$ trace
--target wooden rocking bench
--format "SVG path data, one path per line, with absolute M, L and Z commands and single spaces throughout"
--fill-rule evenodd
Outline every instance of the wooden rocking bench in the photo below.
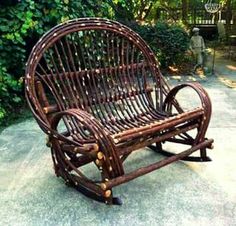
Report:
M 185 83 L 170 89 L 161 74 L 157 59 L 152 51 L 140 36 L 127 27 L 117 22 L 98 18 L 82 18 L 69 21 L 54 27 L 39 40 L 31 52 L 26 67 L 25 84 L 26 98 L 36 120 L 41 128 L 48 136 L 47 146 L 50 146 L 56 175 L 62 177 L 68 185 L 73 186 L 87 196 L 96 200 L 110 204 L 120 204 L 120 199 L 113 197 L 112 188 L 178 160 L 201 161 L 209 161 L 206 152 L 206 148 L 212 148 L 213 140 L 204 138 L 211 115 L 211 102 L 205 90 L 197 83 Z M 165 159 L 152 164 L 127 173 L 124 169 L 123 163 L 131 153 L 144 147 L 148 147 L 167 156 Z M 190 87 L 199 95 L 201 106 L 185 112 L 176 99 L 176 93 L 186 87 Z M 162 150 L 163 142 L 174 142 L 189 145 L 188 149 L 179 153 L 173 153 Z M 199 149 L 199 156 L 190 155 Z M 194 136 L 189 135 L 189 131 L 196 131 Z

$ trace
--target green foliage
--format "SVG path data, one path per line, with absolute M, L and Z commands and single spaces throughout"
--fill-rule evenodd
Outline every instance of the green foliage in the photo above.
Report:
M 168 1 L 134 0 L 108 0 L 108 2 L 114 11 L 115 18 L 119 21 L 123 22 L 141 35 L 147 42 L 156 54 L 163 67 L 180 63 L 185 59 L 185 53 L 189 46 L 189 37 L 183 26 L 178 25 L 174 24 L 168 24 L 163 22 L 159 22 L 154 25 L 150 25 L 156 20 L 157 16 L 157 9 L 160 7 L 168 9 L 172 8 L 181 7 L 183 1 L 175 0 Z M 177 12 L 172 12 L 175 14 Z
M 120 21 L 126 22 L 131 21 L 139 21 L 141 22 L 147 19 L 153 7 L 154 3 L 152 0 L 107 0 L 108 3 L 112 8 L 114 12 L 115 18 Z
M 147 25 L 141 26 L 137 24 L 133 25 L 133 29 L 137 31 L 149 44 L 156 54 L 160 62 L 162 67 L 166 67 L 172 65 L 176 65 L 182 62 L 184 58 L 186 50 L 189 48 L 189 37 L 183 28 L 179 25 L 169 24 L 162 22 L 158 22 L 156 25 L 152 26 Z
M 16 113 L 17 113 L 18 107 L 20 106 L 22 99 L 19 94 L 21 90 L 22 86 L 21 85 L 21 81 L 16 81 L 12 76 L 8 74 L 6 69 L 2 64 L 0 60 L 0 63 L 0 111 L 0 127 L 4 123 L 3 119 L 7 117 L 9 112 Z
M 57 24 L 73 18 L 82 17 L 90 17 L 94 16 L 109 17 L 111 11 L 108 6 L 100 0 L 95 1 L 91 0 L 42 0 L 38 1 L 30 0 L 26 0 L 19 2 L 12 0 L 8 1 L 0 2 L 0 84 L 0 126 L 5 121 L 4 118 L 12 112 L 14 108 L 18 107 L 22 103 L 23 89 L 20 81 L 24 74 L 24 66 L 28 55 L 33 46 L 42 34 Z

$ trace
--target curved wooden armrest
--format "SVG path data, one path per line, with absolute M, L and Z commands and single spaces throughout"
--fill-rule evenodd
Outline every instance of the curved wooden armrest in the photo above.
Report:
M 198 133 L 197 137 L 195 139 L 195 143 L 198 143 L 203 141 L 205 136 L 206 131 L 210 121 L 211 111 L 211 102 L 209 97 L 207 93 L 204 89 L 199 83 L 196 82 L 192 83 L 185 83 L 178 85 L 172 89 L 170 91 L 167 95 L 162 108 L 168 112 L 171 112 L 172 105 L 176 108 L 179 113 L 183 113 L 182 109 L 179 105 L 175 97 L 179 90 L 180 90 L 185 87 L 190 87 L 194 89 L 197 93 L 201 101 L 202 106 L 204 113 L 201 121 L 199 126 Z
M 119 157 L 114 143 L 112 138 L 97 119 L 87 112 L 80 109 L 67 109 L 69 110 L 62 111 L 56 114 L 52 119 L 51 123 L 51 127 L 53 131 L 57 131 L 57 128 L 60 121 L 64 116 L 71 119 L 79 125 L 84 127 L 92 136 L 94 141 L 94 145 L 98 146 L 94 148 L 97 150 L 98 160 L 105 161 L 107 168 L 113 170 L 108 170 L 111 178 L 120 175 L 124 174 L 123 167 Z M 57 135 L 59 140 L 60 139 L 70 144 L 78 145 L 79 149 L 84 143 L 88 143 L 88 140 L 84 139 L 85 140 L 75 138 L 72 140 L 63 135 L 58 133 Z M 72 133 L 74 131 L 68 131 Z
M 199 83 L 195 82 L 193 83 L 184 83 L 176 86 L 170 90 L 166 97 L 163 105 L 163 109 L 168 112 L 170 112 L 171 108 L 171 105 L 174 105 L 178 111 L 179 113 L 183 113 L 183 111 L 182 109 L 175 98 L 176 94 L 182 89 L 186 87 L 190 87 L 195 90 L 199 97 L 201 101 L 202 107 L 205 113 L 206 118 L 207 117 L 210 117 L 211 113 L 211 102 L 209 97 L 206 91 L 205 90 Z

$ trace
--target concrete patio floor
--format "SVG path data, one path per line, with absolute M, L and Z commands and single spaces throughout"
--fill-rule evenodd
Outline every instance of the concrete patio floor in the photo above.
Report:
M 45 145 L 45 137 L 34 120 L 30 119 L 18 124 L 13 125 L 5 129 L 0 135 L 0 225 L 99 225 L 127 225 L 131 226 L 144 225 L 169 225 L 228 226 L 236 225 L 236 90 L 226 87 L 217 76 L 213 76 L 208 79 L 200 81 L 209 93 L 213 104 L 213 113 L 207 137 L 214 138 L 216 147 L 208 152 L 213 161 L 208 163 L 178 162 L 115 188 L 114 192 L 116 196 L 121 197 L 123 206 L 109 206 L 90 200 L 73 189 L 66 186 L 63 181 L 54 175 L 49 149 Z M 127 170 L 131 169 L 130 165 L 142 166 L 162 158 L 159 154 L 147 150 L 131 156 L 126 164 Z M 219 74 L 227 77 L 227 73 L 223 75 L 225 64 L 216 66 L 220 68 Z M 230 76 L 236 78 L 236 71 L 231 67 Z M 171 84 L 177 84 L 176 80 L 170 79 Z M 189 97 L 185 97 L 184 102 L 191 101 Z

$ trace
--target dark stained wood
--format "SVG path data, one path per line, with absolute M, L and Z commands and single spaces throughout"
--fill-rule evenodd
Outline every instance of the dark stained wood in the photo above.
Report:
M 167 165 L 175 161 L 182 159 L 182 158 L 191 154 L 195 151 L 202 148 L 202 147 L 209 146 L 213 141 L 214 140 L 210 139 L 199 144 L 184 151 L 180 153 L 152 164 L 151 165 L 140 168 L 139 169 L 121 176 L 113 179 L 109 181 L 103 183 L 101 187 L 103 188 L 105 187 L 106 189 L 104 190 L 106 190 L 121 184 L 132 180 L 138 177 L 139 176 L 141 176 Z
M 185 159 L 192 153 L 199 150 L 199 160 L 207 161 L 206 148 L 212 148 L 213 139 L 207 140 L 205 136 L 211 115 L 211 100 L 199 83 L 184 83 L 171 89 L 161 74 L 158 61 L 152 51 L 141 37 L 126 26 L 114 21 L 98 18 L 82 18 L 65 22 L 53 28 L 48 32 L 37 42 L 30 55 L 26 66 L 25 85 L 25 92 L 28 103 L 40 127 L 49 136 L 47 143 L 51 150 L 56 175 L 62 177 L 68 185 L 72 185 L 84 194 L 96 200 L 110 204 L 119 203 L 112 195 L 112 187 L 131 180 L 178 160 Z M 141 148 L 162 142 L 174 142 L 191 146 L 187 150 L 174 155 L 154 164 L 138 169 L 131 173 L 126 173 L 123 164 L 130 154 Z M 201 101 L 201 106 L 187 111 L 183 110 L 175 97 L 178 92 L 185 87 L 189 87 L 196 91 Z M 94 163 L 100 176 L 92 179 L 83 173 L 83 166 Z M 192 137 L 187 132 L 196 130 L 196 135 Z

